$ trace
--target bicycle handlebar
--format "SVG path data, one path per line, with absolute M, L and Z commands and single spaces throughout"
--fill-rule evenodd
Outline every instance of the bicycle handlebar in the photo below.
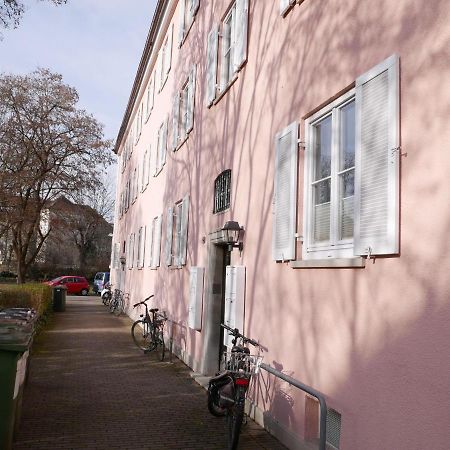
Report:
M 254 340 L 250 338 L 245 337 L 244 335 L 240 333 L 238 328 L 234 328 L 234 329 L 225 324 L 221 323 L 221 326 L 229 331 L 231 335 L 235 336 L 237 338 L 242 338 L 244 343 L 249 343 L 254 346 L 260 346 L 260 344 Z
M 143 300 L 143 301 L 137 303 L 133 305 L 133 309 L 134 308 L 142 304 L 144 304 L 150 299 L 155 296 L 154 295 L 153 293 L 152 295 L 151 295 Z

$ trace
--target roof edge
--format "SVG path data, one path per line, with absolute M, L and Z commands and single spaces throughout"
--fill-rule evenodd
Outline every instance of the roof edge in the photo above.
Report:
M 169 3 L 169 0 L 158 0 L 144 48 L 137 71 L 131 92 L 122 122 L 116 140 L 114 148 L 114 153 L 118 154 L 120 144 L 125 133 L 127 124 L 130 118 L 133 107 L 136 100 L 149 59 L 153 49 L 154 41 L 163 18 L 166 9 Z

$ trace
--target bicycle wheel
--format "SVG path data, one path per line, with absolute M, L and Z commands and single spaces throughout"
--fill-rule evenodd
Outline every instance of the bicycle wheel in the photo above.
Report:
M 117 316 L 121 315 L 124 310 L 124 301 L 122 296 L 120 296 L 117 301 L 116 304 L 116 306 L 113 312 L 116 316 Z
M 151 346 L 151 335 L 149 325 L 146 321 L 141 319 L 134 322 L 131 329 L 132 338 L 136 346 L 145 352 L 148 351 Z
M 227 420 L 228 432 L 229 443 L 228 450 L 236 450 L 238 445 L 239 437 L 244 415 L 244 401 L 238 401 L 235 405 L 228 410 Z
M 163 361 L 165 356 L 165 345 L 164 341 L 163 330 L 158 328 L 156 332 L 156 349 L 158 357 L 160 361 Z

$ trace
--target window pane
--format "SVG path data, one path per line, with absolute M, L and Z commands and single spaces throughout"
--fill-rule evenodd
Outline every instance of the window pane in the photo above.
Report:
M 314 135 L 315 175 L 315 180 L 317 180 L 330 176 L 331 172 L 331 145 L 332 123 L 331 116 L 330 115 L 314 126 Z
M 330 239 L 330 210 L 331 188 L 331 179 L 328 178 L 314 185 L 314 241 L 326 241 Z
M 340 113 L 341 121 L 341 158 L 340 171 L 354 166 L 355 162 L 355 104 L 354 100 L 342 108 Z

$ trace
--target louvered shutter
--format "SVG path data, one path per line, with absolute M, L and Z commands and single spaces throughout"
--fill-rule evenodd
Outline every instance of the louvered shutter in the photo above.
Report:
M 295 237 L 297 210 L 297 157 L 298 123 L 295 121 L 275 136 L 275 170 L 274 193 L 274 211 L 273 226 L 272 249 L 273 259 L 276 261 L 283 261 L 295 259 Z
M 295 242 L 297 191 L 298 127 L 298 123 L 295 121 L 275 136 L 275 166 L 274 199 L 273 240 L 272 245 L 273 259 L 277 261 L 282 260 L 282 261 L 295 259 Z
M 226 23 L 223 23 L 221 36 L 222 36 L 221 62 L 220 67 L 220 84 L 219 88 L 221 92 L 226 88 L 228 81 L 228 68 L 223 56 L 226 54 L 227 49 L 230 45 L 230 40 L 229 36 L 231 35 L 230 30 L 230 25 Z
M 185 4 L 186 0 L 179 0 L 178 5 L 179 3 L 179 20 L 178 41 L 178 45 L 181 46 L 184 38 L 185 28 Z
M 173 208 L 169 207 L 167 211 L 167 215 L 166 238 L 166 244 L 165 251 L 166 265 L 171 267 L 172 263 L 172 241 L 173 219 Z
M 196 65 L 193 65 L 192 69 L 190 73 L 188 83 L 189 87 L 188 92 L 188 105 L 186 131 L 188 134 L 193 128 L 194 119 L 195 99 L 196 75 Z
M 238 328 L 241 333 L 244 333 L 245 298 L 245 266 L 226 266 L 225 291 L 224 323 L 232 328 Z M 225 329 L 224 334 L 224 346 L 225 344 L 230 350 L 232 346 L 232 337 Z
M 207 42 L 207 62 L 206 85 L 206 105 L 209 106 L 213 103 L 216 95 L 217 65 L 218 61 L 218 30 L 217 25 L 214 25 L 208 35 Z
M 154 238 L 155 228 L 155 220 L 153 219 L 149 227 L 149 231 L 146 238 L 147 240 L 147 248 L 148 250 L 146 254 L 146 265 L 152 268 L 153 264 L 154 263 L 152 263 L 154 250 L 153 249 L 154 241 L 153 243 Z
M 355 192 L 355 217 L 354 250 L 355 255 L 376 255 L 397 254 L 399 250 L 399 110 L 399 59 L 397 55 L 393 55 L 357 79 L 355 96 L 356 108 Z
M 154 239 L 155 241 L 153 247 L 153 259 L 152 263 L 155 268 L 160 266 L 160 256 L 161 242 L 162 220 L 162 215 L 160 215 L 156 218 L 155 223 L 155 232 Z
M 164 65 L 165 67 L 166 73 L 164 74 L 166 78 L 171 68 L 172 51 L 173 33 L 173 24 L 169 29 L 168 34 L 168 38 L 166 47 L 165 52 L 165 58 L 166 60 Z
M 181 226 L 179 248 L 179 260 L 181 265 L 186 265 L 187 249 L 188 222 L 189 212 L 189 194 L 182 200 L 182 209 Z
M 240 69 L 247 58 L 247 47 L 248 25 L 248 0 L 236 0 L 236 46 L 234 54 L 234 72 Z
M 188 315 L 188 326 L 192 329 L 200 331 L 202 324 L 202 311 L 203 289 L 204 267 L 190 267 L 190 293 Z
M 163 166 L 166 162 L 167 150 L 168 126 L 168 117 L 167 117 L 164 123 L 163 129 L 162 154 L 162 162 Z
M 172 132 L 171 147 L 173 151 L 175 151 L 177 147 L 178 143 L 178 138 L 179 118 L 179 114 L 180 96 L 178 92 L 176 92 L 173 99 L 172 123 Z

